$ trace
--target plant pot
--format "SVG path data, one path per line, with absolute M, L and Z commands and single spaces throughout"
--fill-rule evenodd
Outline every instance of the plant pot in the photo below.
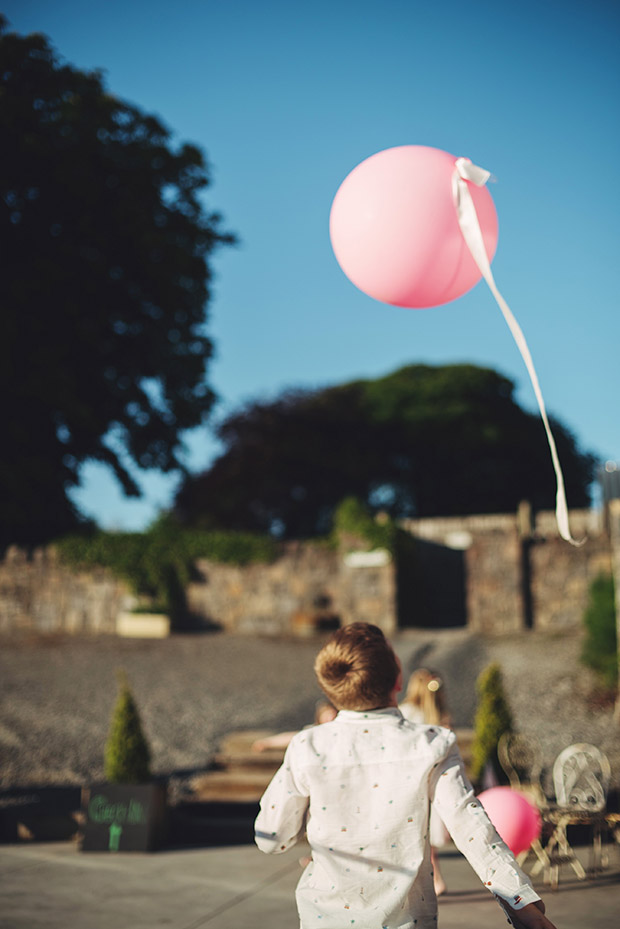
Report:
M 166 785 L 159 783 L 137 784 L 111 784 L 106 783 L 82 789 L 82 810 L 85 819 L 81 841 L 81 851 L 115 852 L 130 851 L 152 851 L 160 847 L 164 840 L 166 829 Z

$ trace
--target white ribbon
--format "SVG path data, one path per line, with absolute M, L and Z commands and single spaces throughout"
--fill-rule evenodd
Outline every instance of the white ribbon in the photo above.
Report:
M 583 545 L 585 539 L 578 541 L 573 538 L 570 532 L 564 481 L 555 442 L 548 419 L 542 394 L 530 352 L 523 333 L 516 319 L 497 288 L 490 267 L 474 203 L 466 182 L 470 181 L 479 187 L 483 187 L 491 176 L 489 172 L 475 165 L 468 159 L 460 157 L 456 160 L 452 180 L 452 191 L 458 219 L 463 236 L 475 262 L 494 296 L 510 329 L 527 368 L 538 404 L 541 416 L 546 432 L 557 482 L 556 503 L 556 518 L 560 535 L 565 540 L 575 546 Z

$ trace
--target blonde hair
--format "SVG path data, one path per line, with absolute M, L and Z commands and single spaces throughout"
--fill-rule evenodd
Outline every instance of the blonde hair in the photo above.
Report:
M 388 705 L 400 670 L 396 656 L 381 630 L 373 624 L 357 622 L 344 627 L 334 634 L 317 656 L 314 667 L 320 687 L 334 706 L 339 709 L 358 710 L 379 708 Z
M 437 673 L 425 668 L 420 668 L 413 672 L 409 679 L 403 703 L 413 705 L 421 710 L 426 724 L 448 726 L 451 722 L 447 709 L 445 698 L 445 692 L 442 679 Z

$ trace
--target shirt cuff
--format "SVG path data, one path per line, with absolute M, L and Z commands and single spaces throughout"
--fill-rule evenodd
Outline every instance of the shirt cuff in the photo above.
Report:
M 519 893 L 514 896 L 509 897 L 505 897 L 495 892 L 495 896 L 499 903 L 506 902 L 513 910 L 520 910 L 525 906 L 540 900 L 541 899 L 532 886 L 524 885 Z

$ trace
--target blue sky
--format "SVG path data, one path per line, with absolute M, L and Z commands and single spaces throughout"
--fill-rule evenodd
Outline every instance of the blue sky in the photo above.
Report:
M 85 3 L 80 0 L 19 0 L 2 6 L 16 32 L 44 32 L 61 55 L 80 68 L 103 68 L 110 92 L 162 117 L 178 141 L 194 141 L 206 150 L 214 180 L 204 197 L 209 208 L 223 212 L 226 227 L 239 234 L 240 246 L 218 253 L 208 329 L 217 349 L 208 378 L 221 399 L 212 422 L 248 399 L 274 397 L 283 387 L 323 385 L 385 374 L 405 364 L 470 362 L 495 368 L 516 381 L 518 402 L 533 411 L 535 400 L 525 368 L 506 325 L 484 282 L 452 304 L 423 311 L 384 306 L 356 290 L 337 266 L 328 238 L 329 208 L 339 185 L 356 164 L 379 150 L 402 144 L 428 145 L 471 158 L 498 179 L 490 189 L 499 215 L 499 241 L 493 269 L 496 281 L 527 336 L 548 409 L 575 433 L 581 446 L 603 459 L 620 460 L 620 417 L 618 413 L 620 238 L 619 4 L 611 0 L 526 0 L 517 4 L 410 0 L 285 2 L 281 0 L 200 0 Z M 145 498 L 129 501 L 103 466 L 86 464 L 74 500 L 105 527 L 140 529 L 171 502 L 177 478 L 139 472 Z M 186 435 L 188 467 L 204 470 L 219 449 L 209 424 Z

